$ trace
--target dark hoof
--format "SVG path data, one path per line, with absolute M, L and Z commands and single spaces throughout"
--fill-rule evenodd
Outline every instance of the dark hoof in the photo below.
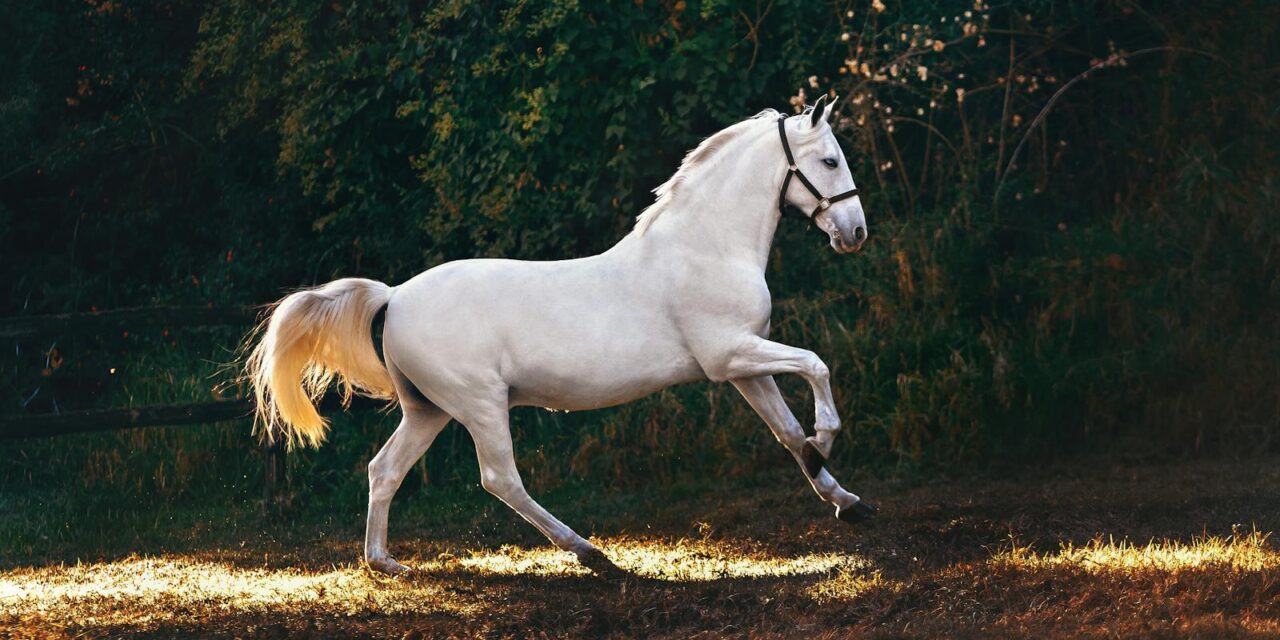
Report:
M 590 570 L 598 576 L 613 579 L 619 579 L 624 577 L 628 574 L 616 565 L 602 552 L 599 549 L 594 548 L 577 554 L 579 563 Z
M 845 522 L 852 524 L 864 522 L 870 519 L 877 513 L 878 509 L 874 506 L 864 501 L 860 500 L 851 505 L 844 508 L 837 507 L 836 517 Z
M 801 459 L 805 472 L 810 478 L 814 478 L 822 470 L 826 463 L 826 459 L 811 442 L 806 441 L 802 449 L 801 455 Z

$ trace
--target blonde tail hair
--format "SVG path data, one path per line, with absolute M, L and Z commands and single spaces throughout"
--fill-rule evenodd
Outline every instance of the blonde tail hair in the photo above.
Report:
M 376 314 L 387 304 L 393 289 L 386 284 L 368 279 L 344 278 L 319 287 L 290 294 L 275 304 L 250 338 L 261 337 L 248 356 L 245 373 L 256 401 L 256 423 L 264 429 L 267 441 L 274 441 L 277 433 L 283 434 L 289 446 L 303 445 L 318 447 L 327 436 L 328 424 L 314 405 L 336 377 L 341 381 L 344 402 L 349 401 L 353 391 L 376 398 L 392 400 L 395 394 L 389 372 L 375 351 L 371 325 Z

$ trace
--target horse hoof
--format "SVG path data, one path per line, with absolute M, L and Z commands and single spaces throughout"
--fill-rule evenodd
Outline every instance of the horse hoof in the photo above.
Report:
M 825 467 L 826 459 L 818 449 L 810 442 L 806 440 L 801 453 L 801 461 L 806 473 L 810 478 L 814 478 Z
M 848 523 L 853 524 L 864 522 L 870 519 L 877 513 L 878 509 L 874 506 L 862 500 L 859 500 L 852 505 L 845 507 L 837 507 L 836 517 L 841 520 Z
M 577 553 L 578 563 L 590 570 L 598 576 L 606 578 L 615 579 L 626 577 L 627 573 L 618 567 L 601 551 L 597 548 L 593 548 Z
M 370 559 L 366 559 L 366 565 L 372 570 L 386 575 L 393 576 L 404 575 L 411 572 L 410 568 L 398 562 L 391 558 Z

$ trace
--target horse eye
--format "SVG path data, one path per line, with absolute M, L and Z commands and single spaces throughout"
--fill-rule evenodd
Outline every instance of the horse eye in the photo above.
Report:
M 823 160 L 824 164 L 830 168 L 834 168 L 838 167 L 838 161 L 834 159 L 828 158 Z

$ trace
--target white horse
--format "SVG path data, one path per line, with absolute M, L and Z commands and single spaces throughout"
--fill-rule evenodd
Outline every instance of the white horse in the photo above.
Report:
M 398 401 L 404 414 L 398 428 L 369 465 L 370 494 L 364 558 L 370 568 L 392 574 L 408 570 L 387 553 L 389 503 L 404 477 L 452 417 L 466 427 L 475 442 L 483 487 L 511 507 L 555 544 L 598 573 L 617 570 L 602 552 L 535 502 L 525 490 L 514 459 L 508 420 L 510 407 L 531 405 L 564 410 L 584 410 L 626 403 L 675 384 L 705 379 L 731 382 L 796 458 L 819 497 L 836 506 L 836 517 L 855 522 L 876 510 L 840 486 L 823 465 L 840 425 L 825 364 L 814 352 L 769 341 L 771 300 L 764 275 L 783 204 L 806 210 L 839 254 L 858 250 L 866 238 L 866 221 L 850 172 L 828 122 L 834 106 L 824 97 L 802 115 L 784 118 L 770 109 L 714 134 L 687 155 L 676 174 L 655 190 L 658 199 L 639 216 L 634 230 L 604 254 L 549 263 L 478 258 L 436 266 L 397 287 L 354 277 L 288 295 L 275 308 L 249 358 L 248 372 L 268 435 L 279 428 L 291 444 L 320 445 L 328 427 L 312 403 L 336 376 L 347 391 Z M 802 375 L 815 397 L 816 435 L 807 438 L 775 384 L 774 374 Z M 372 325 L 385 308 L 382 359 L 372 341 Z

